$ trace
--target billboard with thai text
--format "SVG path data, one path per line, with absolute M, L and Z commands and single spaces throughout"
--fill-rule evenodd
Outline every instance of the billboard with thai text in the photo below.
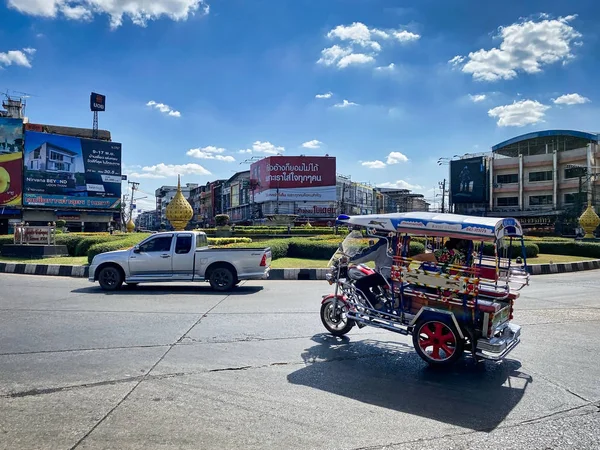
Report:
M 22 119 L 0 117 L 0 206 L 10 206 L 21 205 L 22 193 L 23 139 L 23 123 Z
M 121 191 L 121 144 L 117 143 L 44 133 L 25 131 L 23 206 L 30 206 L 69 208 L 114 209 L 120 207 Z
M 250 169 L 251 185 L 255 185 L 254 196 L 254 202 L 279 201 L 308 201 L 319 202 L 336 200 L 336 157 L 304 156 L 271 156 L 263 159 L 252 164 Z

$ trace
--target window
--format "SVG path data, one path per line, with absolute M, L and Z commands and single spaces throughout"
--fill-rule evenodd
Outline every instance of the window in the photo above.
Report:
M 506 207 L 513 206 L 518 206 L 518 197 L 501 197 L 497 198 L 497 206 L 502 206 Z
M 204 248 L 208 246 L 208 243 L 207 238 L 205 234 L 197 234 L 196 237 L 196 248 Z
M 538 196 L 530 196 L 529 199 L 529 206 L 549 205 L 553 203 L 553 196 L 551 195 L 540 195 Z
M 497 184 L 511 184 L 518 183 L 518 174 L 506 174 L 502 175 L 498 175 L 496 176 L 496 180 Z
M 160 236 L 162 237 L 157 237 L 146 242 L 140 245 L 140 252 L 169 252 L 171 248 L 172 236 Z
M 186 254 L 190 252 L 192 245 L 192 234 L 186 234 L 184 235 L 178 235 L 177 237 L 175 251 L 176 254 Z
M 580 176 L 585 176 L 585 175 L 587 171 L 585 167 L 573 167 L 571 168 L 566 168 L 564 172 L 565 176 L 565 179 L 577 178 Z
M 577 202 L 578 200 L 578 193 L 576 192 L 574 193 L 570 193 L 564 194 L 564 203 L 567 204 L 573 204 Z M 582 192 L 581 197 L 582 195 L 582 199 L 584 199 L 588 196 L 586 192 Z
M 542 171 L 540 172 L 530 172 L 529 175 L 529 182 L 535 182 L 552 181 L 553 177 L 553 172 L 551 171 Z

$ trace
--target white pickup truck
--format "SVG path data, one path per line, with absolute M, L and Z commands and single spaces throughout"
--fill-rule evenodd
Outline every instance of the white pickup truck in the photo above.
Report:
M 223 248 L 225 249 L 209 248 L 206 234 L 202 232 L 181 231 L 156 233 L 129 249 L 103 253 L 95 256 L 89 267 L 89 281 L 93 282 L 98 281 L 103 290 L 115 290 L 120 288 L 124 282 L 129 285 L 136 285 L 140 283 L 171 282 L 187 282 L 208 281 L 213 289 L 219 291 L 229 291 L 242 280 L 268 278 L 272 258 L 270 248 Z

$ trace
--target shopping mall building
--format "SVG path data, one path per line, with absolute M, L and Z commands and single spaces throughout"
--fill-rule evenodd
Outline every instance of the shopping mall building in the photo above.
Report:
M 451 201 L 455 212 L 480 215 L 497 216 L 508 215 L 519 218 L 525 227 L 554 227 L 555 223 L 568 221 L 580 214 L 589 201 L 595 206 L 600 202 L 599 192 L 600 180 L 600 150 L 598 144 L 599 134 L 570 130 L 546 130 L 521 135 L 493 146 L 491 153 L 477 156 L 469 155 L 450 161 Z

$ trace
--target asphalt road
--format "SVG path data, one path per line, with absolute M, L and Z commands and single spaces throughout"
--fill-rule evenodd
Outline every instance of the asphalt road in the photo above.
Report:
M 536 276 L 518 301 L 515 321 L 523 325 L 523 343 L 501 364 L 486 363 L 475 369 L 467 359 L 449 373 L 429 370 L 413 351 L 408 338 L 368 328 L 352 330 L 348 339 L 336 339 L 326 334 L 319 320 L 320 297 L 331 290 L 323 281 L 274 281 L 246 283 L 230 295 L 215 294 L 202 285 L 138 287 L 110 295 L 82 279 L 0 274 L 0 449 L 334 449 L 600 449 L 600 272 Z

